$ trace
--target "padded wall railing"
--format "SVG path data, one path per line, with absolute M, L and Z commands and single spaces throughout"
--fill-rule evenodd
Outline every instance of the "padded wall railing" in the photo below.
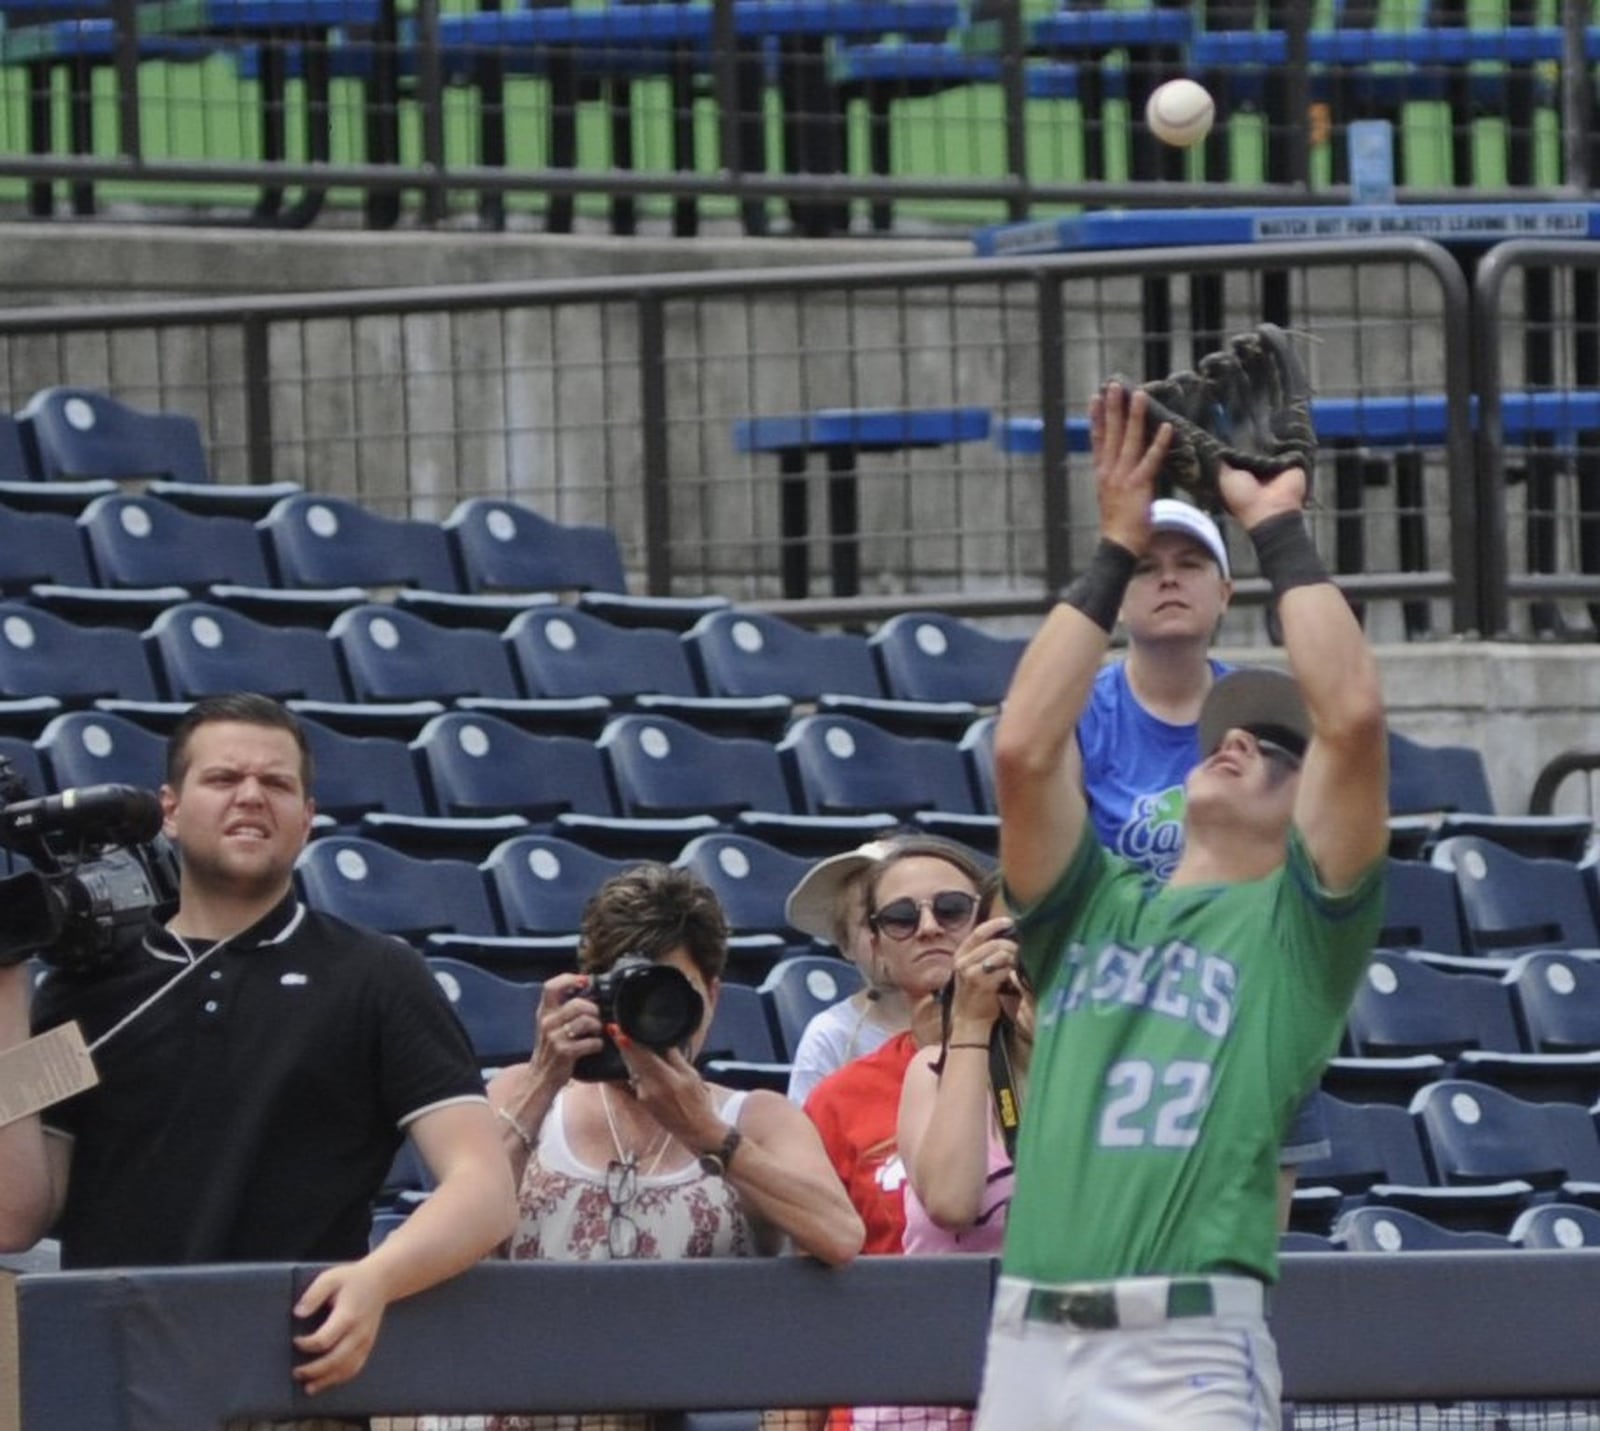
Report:
M 717 592 L 815 619 L 863 618 L 937 603 L 964 614 L 1040 611 L 1093 547 L 1097 524 L 1083 412 L 1102 380 L 1119 372 L 1135 382 L 1192 362 L 1225 334 L 1259 322 L 1269 281 L 1287 322 L 1308 332 L 1307 359 L 1339 436 L 1327 446 L 1364 460 L 1362 481 L 1319 482 L 1315 526 L 1353 596 L 1444 605 L 1451 631 L 1479 630 L 1466 293 L 1460 258 L 1426 240 L 1392 239 L 989 259 L 24 310 L 0 313 L 0 410 L 51 384 L 103 385 L 133 404 L 189 411 L 206 435 L 214 473 L 228 481 L 296 480 L 394 513 L 439 519 L 463 496 L 510 495 L 561 521 L 604 522 L 617 530 L 642 587 L 653 593 Z M 1368 446 L 1417 448 L 1419 479 L 1403 503 Z M 1240 542 L 1241 599 L 1262 597 Z M 1435 404 L 1413 436 L 1406 402 Z
M 200 1431 L 230 1417 L 330 1416 L 418 1412 L 679 1410 L 972 1401 L 979 1387 L 994 1264 L 979 1257 L 866 1258 L 836 1271 L 796 1258 L 659 1263 L 486 1265 L 390 1309 L 370 1364 L 356 1382 L 308 1400 L 291 1381 L 290 1307 L 315 1269 L 289 1265 L 0 1276 L 0 1368 L 18 1366 L 22 1425 L 89 1431 Z M 1287 1258 L 1271 1311 L 1289 1398 L 1302 1402 L 1461 1402 L 1479 1398 L 1592 1398 L 1600 1393 L 1600 1322 L 1588 1314 L 1600 1255 L 1590 1250 L 1414 1254 L 1307 1254 Z M 1517 1424 L 1587 1425 L 1595 1409 L 1544 1422 L 1525 1404 Z

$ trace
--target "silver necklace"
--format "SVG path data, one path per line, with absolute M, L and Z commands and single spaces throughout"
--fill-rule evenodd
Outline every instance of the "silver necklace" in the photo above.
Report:
M 626 1167 L 637 1168 L 641 1157 L 637 1152 L 624 1150 L 617 1125 L 611 1108 L 606 1084 L 600 1083 L 600 1093 L 603 1111 L 618 1161 Z M 671 1132 L 664 1129 L 661 1138 L 655 1149 L 648 1166 L 641 1174 L 647 1178 L 654 1175 L 671 1141 Z

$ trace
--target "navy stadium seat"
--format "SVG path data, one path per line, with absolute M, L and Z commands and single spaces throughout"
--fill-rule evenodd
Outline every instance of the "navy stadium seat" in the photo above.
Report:
M 1389 769 L 1389 807 L 1392 815 L 1424 814 L 1457 811 L 1493 814 L 1494 806 L 1483 756 L 1476 748 L 1456 745 L 1426 745 L 1391 730 L 1388 735 Z
M 1390 858 L 1386 863 L 1384 921 L 1376 941 L 1381 947 L 1423 950 L 1458 958 L 1467 954 L 1465 932 L 1455 877 L 1449 870 L 1421 861 Z
M 994 734 L 998 716 L 990 714 L 979 717 L 970 725 L 959 741 L 959 747 L 967 763 L 979 810 L 986 813 L 997 813 L 998 809 L 995 793 L 994 766 Z
M 509 980 L 469 962 L 437 954 L 428 958 L 429 967 L 461 1021 L 480 1063 L 487 1067 L 525 1061 L 532 1054 L 537 1035 L 537 1016 L 542 989 L 540 984 Z
M 698 1059 L 707 1078 L 716 1083 L 743 1088 L 766 1088 L 783 1093 L 787 1088 L 790 1065 L 776 1045 L 765 1000 L 756 987 L 724 980 L 720 985 L 715 1011 Z
M 1450 1058 L 1467 1048 L 1514 1052 L 1521 1048 L 1508 992 L 1498 980 L 1474 975 L 1443 972 L 1391 951 L 1379 950 L 1374 956 L 1357 991 L 1349 1014 L 1348 1031 L 1353 1051 L 1359 1055 L 1392 1056 L 1431 1052 Z
M 1504 1236 L 1481 1230 L 1459 1231 L 1444 1227 L 1421 1215 L 1398 1209 L 1375 1207 L 1357 1207 L 1341 1215 L 1334 1228 L 1331 1240 L 1350 1251 L 1367 1252 L 1415 1252 L 1489 1250 L 1509 1250 L 1510 1244 Z
M 326 815 L 339 825 L 354 825 L 365 815 L 376 812 L 414 816 L 432 814 L 411 752 L 401 740 L 379 736 L 358 736 L 333 729 L 315 720 L 301 719 L 314 764 L 313 792 L 319 814 Z
M 598 742 L 612 773 L 622 811 L 635 817 L 677 816 L 702 813 L 725 822 L 746 811 L 785 814 L 795 811 L 779 750 L 767 741 L 715 736 L 669 717 L 638 714 L 619 716 L 608 723 Z
M 55 790 L 105 783 L 125 783 L 152 790 L 158 789 L 165 779 L 166 741 L 147 728 L 119 716 L 95 712 L 80 711 L 66 713 L 49 722 L 36 743 Z
M 39 475 L 23 441 L 21 427 L 16 417 L 8 413 L 0 413 L 0 484 L 23 483 L 38 480 Z
M 428 953 L 447 952 L 447 945 L 430 945 L 430 936 L 449 934 L 496 936 L 499 932 L 483 875 L 475 864 L 457 860 L 414 858 L 376 841 L 332 834 L 309 842 L 296 862 L 296 877 L 307 905 L 347 920 L 397 936 Z
M 71 387 L 54 387 L 37 392 L 17 415 L 26 442 L 31 443 L 38 476 L 48 481 L 106 478 L 115 480 L 145 478 L 198 483 L 211 481 L 198 424 L 190 417 L 176 412 L 153 412 L 136 409 L 103 392 Z
M 368 603 L 341 612 L 329 628 L 329 636 L 339 654 L 351 694 L 360 701 L 393 702 L 433 699 L 448 703 L 464 697 L 518 700 L 520 695 L 505 646 L 497 635 L 485 630 L 439 626 L 413 614 L 378 603 Z
M 627 590 L 620 550 L 614 533 L 607 527 L 556 523 L 523 505 L 502 499 L 472 498 L 459 503 L 442 524 L 454 548 L 466 590 L 477 593 L 577 590 L 623 593 Z
M 796 701 L 813 702 L 825 694 L 881 699 L 885 694 L 867 639 L 849 634 L 811 632 L 770 614 L 740 609 L 713 612 L 699 620 L 684 638 L 700 671 L 705 691 L 715 695 L 739 697 L 782 695 Z
M 147 495 L 116 493 L 97 498 L 78 517 L 101 585 L 113 588 L 144 588 L 176 585 L 196 595 L 218 582 L 266 588 L 272 581 L 256 526 L 241 517 L 197 515 Z
M 8 595 L 21 595 L 37 584 L 50 583 L 82 587 L 94 585 L 95 578 L 81 529 L 71 516 L 57 512 L 24 512 L 0 504 L 0 591 Z
M 735 833 L 715 833 L 698 837 L 685 846 L 675 864 L 692 871 L 715 892 L 733 931 L 740 933 L 770 933 L 779 935 L 798 949 L 812 944 L 811 938 L 789 925 L 785 906 L 789 894 L 811 868 L 812 862 L 788 853 L 759 839 Z
M 429 721 L 412 745 L 424 771 L 434 810 L 440 815 L 465 816 L 517 813 L 536 823 L 547 823 L 566 811 L 608 816 L 616 813 L 601 756 L 593 743 L 576 738 L 536 735 L 491 715 L 450 711 Z
M 0 698 L 14 698 L 47 695 L 69 705 L 86 705 L 105 697 L 147 703 L 160 699 L 153 674 L 137 634 L 119 627 L 82 627 L 36 608 L 13 603 L 0 603 Z
M 1504 977 L 1519 1015 L 1527 1046 L 1534 1052 L 1564 1053 L 1600 1050 L 1600 964 L 1559 950 L 1528 954 L 1518 958 Z
M 887 692 L 898 699 L 921 701 L 959 701 L 981 706 L 997 706 L 1003 698 L 1027 640 L 993 636 L 957 618 L 935 613 L 905 613 L 892 617 L 868 639 L 877 658 Z
M 802 954 L 785 958 L 773 967 L 759 987 L 768 1007 L 779 1047 L 784 1057 L 792 1059 L 806 1026 L 815 1015 L 861 989 L 866 980 L 854 965 L 838 956 Z
M 304 493 L 283 498 L 258 524 L 268 548 L 278 581 L 284 586 L 316 588 L 354 585 L 370 588 L 415 587 L 447 593 L 459 590 L 449 539 L 437 523 L 384 516 L 345 498 Z
M 552 697 L 599 695 L 624 701 L 644 692 L 693 697 L 700 694 L 684 644 L 671 632 L 657 628 L 623 628 L 570 608 L 553 609 L 537 609 L 518 616 L 507 628 L 504 636 L 530 695 Z
M 1587 1205 L 1600 1178 L 1600 1138 L 1587 1108 L 1572 1104 L 1528 1102 L 1496 1088 L 1470 1080 L 1446 1078 L 1419 1091 L 1411 1108 L 1421 1127 L 1436 1182 L 1445 1185 L 1478 1185 L 1515 1180 L 1543 1193 L 1555 1189 Z
M 501 921 L 508 934 L 543 936 L 576 934 L 589 900 L 603 883 L 633 865 L 633 861 L 608 857 L 560 837 L 532 834 L 509 838 L 496 847 L 482 865 L 500 909 Z
M 1479 955 L 1502 956 L 1551 948 L 1600 949 L 1600 934 L 1582 870 L 1569 861 L 1524 858 L 1499 843 L 1474 836 L 1457 836 L 1440 842 L 1431 853 L 1433 862 L 1453 871 L 1461 901 L 1469 951 Z
M 186 602 L 169 607 L 158 616 L 143 637 L 160 677 L 165 697 L 172 700 L 190 700 L 206 694 L 251 689 L 284 700 L 301 699 L 344 703 L 348 698 L 333 647 L 326 634 L 307 627 L 268 625 L 229 608 L 202 602 Z
M 1526 1209 L 1517 1217 L 1508 1234 L 1508 1240 L 1515 1246 L 1529 1249 L 1568 1251 L 1580 1248 L 1600 1248 L 1600 1211 L 1574 1204 L 1547 1203 Z
M 817 814 L 881 812 L 903 818 L 928 811 L 962 815 L 981 815 L 965 758 L 955 743 L 897 736 L 869 722 L 848 715 L 820 714 L 798 719 L 778 746 L 791 765 L 807 811 Z
M 1327 1128 L 1330 1152 L 1325 1156 L 1298 1166 L 1298 1181 L 1303 1185 L 1330 1185 L 1347 1194 L 1364 1194 L 1376 1184 L 1427 1185 L 1431 1179 L 1415 1122 L 1405 1109 L 1391 1104 L 1350 1103 L 1322 1092 L 1317 1095 Z

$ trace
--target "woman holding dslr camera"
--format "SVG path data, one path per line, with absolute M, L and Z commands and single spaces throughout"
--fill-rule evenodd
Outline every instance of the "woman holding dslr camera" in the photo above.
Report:
M 694 1066 L 714 1012 L 726 958 L 727 924 L 713 892 L 688 871 L 644 863 L 607 881 L 588 904 L 580 937 L 579 972 L 550 979 L 543 989 L 536 1048 L 529 1062 L 497 1074 L 488 1088 L 519 1189 L 520 1221 L 508 1248 L 512 1259 L 611 1260 L 755 1255 L 779 1251 L 786 1239 L 796 1250 L 833 1265 L 849 1261 L 861 1247 L 864 1232 L 809 1120 L 781 1094 L 768 1091 L 737 1091 L 705 1082 Z M 664 973 L 674 969 L 688 987 Z

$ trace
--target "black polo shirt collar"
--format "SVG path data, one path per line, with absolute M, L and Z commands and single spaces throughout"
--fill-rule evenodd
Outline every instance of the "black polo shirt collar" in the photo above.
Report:
M 291 891 L 253 925 L 237 934 L 202 946 L 185 940 L 164 926 L 155 926 L 145 935 L 144 944 L 147 952 L 157 959 L 186 964 L 193 962 L 221 944 L 234 951 L 243 952 L 278 945 L 289 939 L 299 927 L 306 914 L 306 908 Z

